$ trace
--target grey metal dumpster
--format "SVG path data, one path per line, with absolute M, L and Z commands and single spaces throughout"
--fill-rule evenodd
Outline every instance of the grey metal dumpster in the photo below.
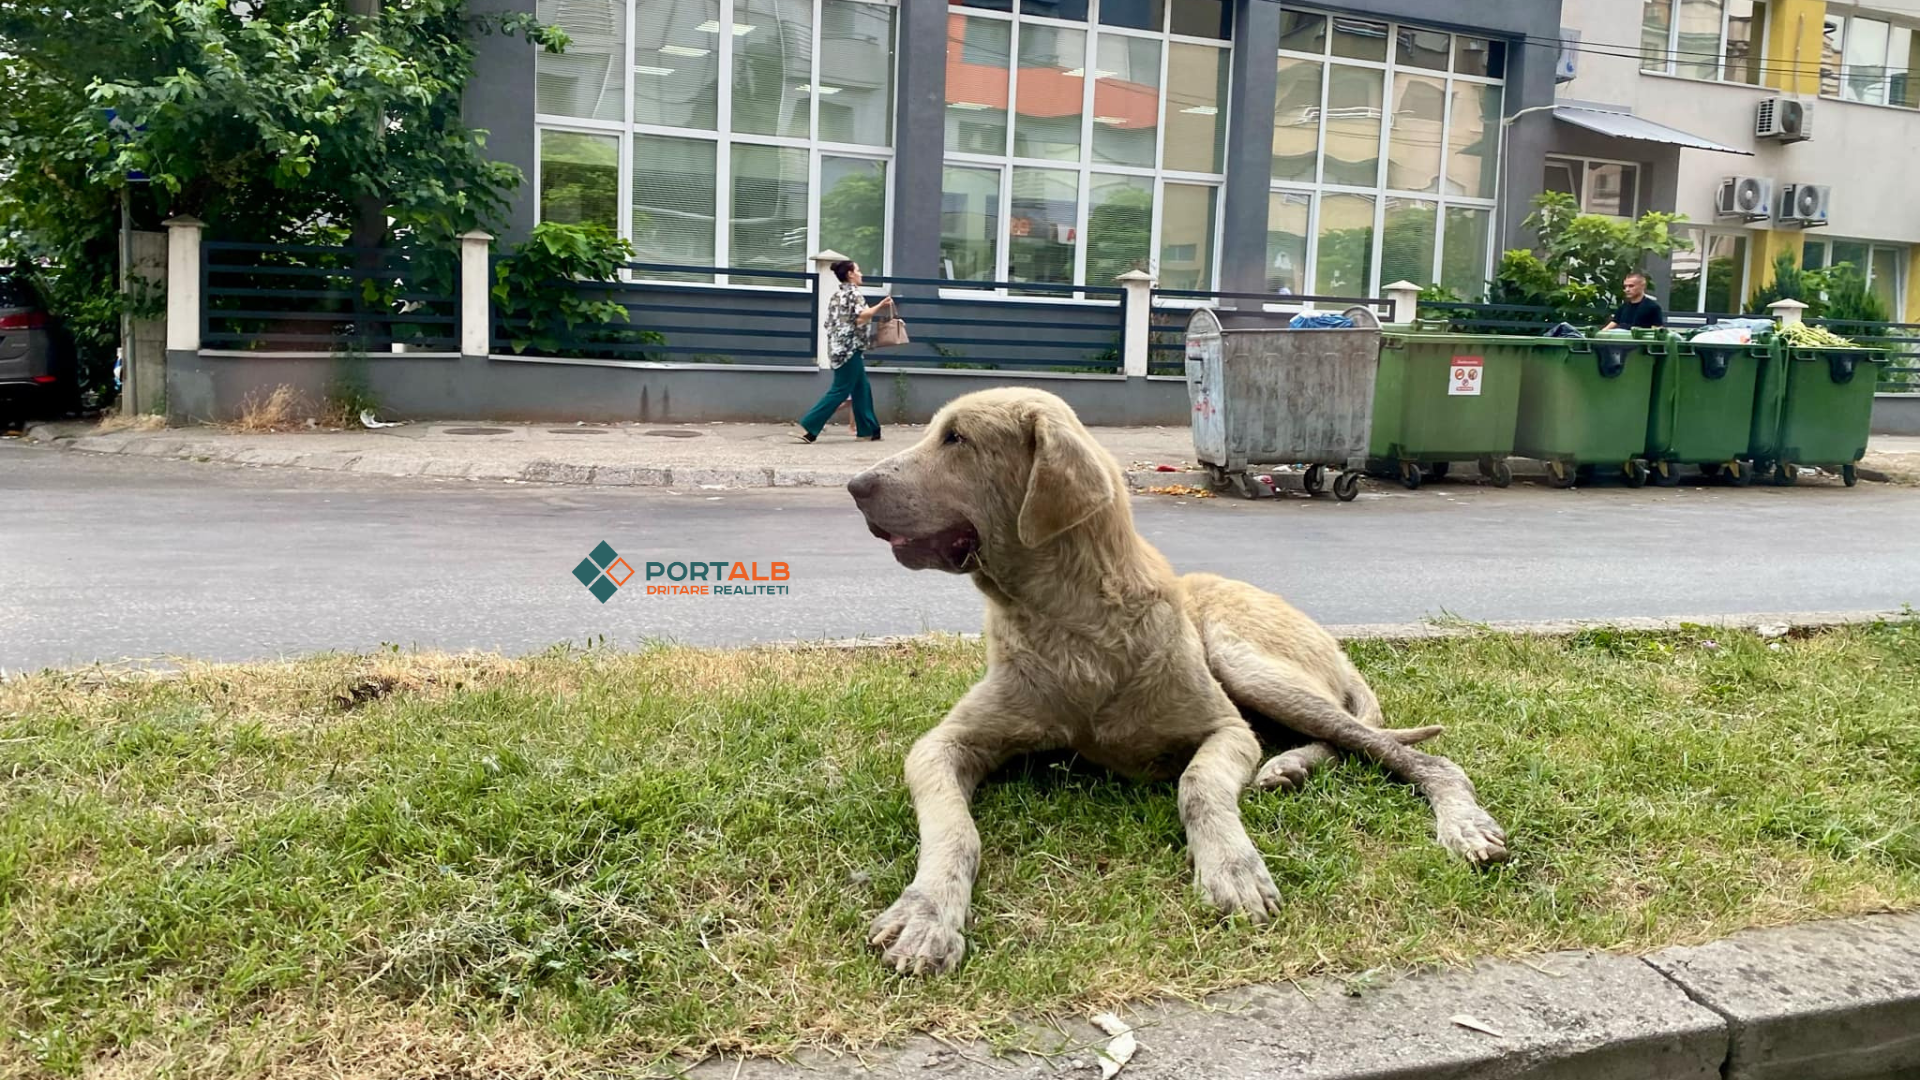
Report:
M 1353 329 L 1290 329 L 1287 315 L 1202 309 L 1189 318 L 1186 342 L 1186 375 L 1192 409 L 1191 426 L 1197 459 L 1209 470 L 1216 488 L 1231 485 L 1248 498 L 1259 498 L 1265 487 L 1246 473 L 1250 465 L 1307 465 L 1306 490 L 1314 495 L 1325 492 L 1327 469 L 1341 470 L 1330 489 L 1342 501 L 1352 501 L 1367 463 L 1373 399 L 1382 337 L 1377 318 L 1365 307 L 1343 311 L 1355 324 Z

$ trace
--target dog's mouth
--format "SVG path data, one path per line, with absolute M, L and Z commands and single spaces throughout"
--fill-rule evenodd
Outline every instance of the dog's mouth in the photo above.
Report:
M 920 536 L 910 536 L 892 533 L 868 521 L 870 532 L 877 538 L 887 541 L 896 560 L 911 570 L 936 569 L 952 573 L 967 573 L 977 568 L 980 539 L 978 532 L 970 523 L 963 523 Z

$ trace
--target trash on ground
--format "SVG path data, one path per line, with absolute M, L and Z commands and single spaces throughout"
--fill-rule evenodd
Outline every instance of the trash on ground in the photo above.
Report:
M 1109 1035 L 1113 1037 L 1102 1052 L 1100 1063 L 1103 1080 L 1113 1077 L 1127 1064 L 1137 1049 L 1137 1042 L 1129 1025 L 1111 1013 L 1103 1013 L 1093 1017 L 1093 1022 Z
M 1498 1038 L 1505 1038 L 1504 1034 L 1476 1018 L 1462 1014 L 1451 1017 L 1450 1022 L 1456 1025 L 1483 1033 Z
M 359 415 L 359 420 L 366 429 L 374 429 L 401 426 L 406 422 L 385 422 L 377 420 L 372 409 L 363 409 Z
M 1146 493 L 1176 496 L 1190 496 L 1196 498 L 1218 498 L 1217 493 L 1207 489 L 1185 485 L 1152 486 L 1146 489 Z

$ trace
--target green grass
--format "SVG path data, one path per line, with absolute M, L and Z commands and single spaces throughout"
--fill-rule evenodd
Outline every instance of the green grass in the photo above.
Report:
M 985 850 L 968 962 L 955 977 L 909 982 L 886 973 L 863 943 L 866 924 L 911 876 L 916 831 L 899 770 L 905 751 L 979 673 L 977 645 L 933 642 L 877 651 L 556 653 L 521 661 L 382 655 L 243 667 L 197 667 L 165 679 L 83 672 L 14 678 L 0 690 L 0 1075 L 587 1076 L 711 1049 L 774 1054 L 809 1046 L 860 1047 L 916 1029 L 1008 1039 L 1015 1021 L 1259 981 L 1418 967 L 1581 946 L 1632 951 L 1717 937 L 1744 927 L 1920 905 L 1920 625 L 1906 622 L 1773 642 L 1719 631 L 1542 639 L 1484 636 L 1352 648 L 1396 722 L 1447 724 L 1433 748 L 1460 761 L 1514 838 L 1513 863 L 1477 874 L 1435 847 L 1425 804 L 1366 764 L 1343 763 L 1294 796 L 1248 795 L 1244 814 L 1286 897 L 1274 926 L 1220 921 L 1190 893 L 1172 787 L 1131 785 L 1062 762 L 1026 763 L 990 784 L 975 804 Z

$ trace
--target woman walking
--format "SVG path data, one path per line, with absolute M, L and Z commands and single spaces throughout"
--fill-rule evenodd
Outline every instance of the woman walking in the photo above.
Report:
M 827 324 L 830 358 L 834 373 L 831 387 L 801 420 L 801 440 L 814 443 L 841 403 L 851 397 L 857 438 L 879 442 L 881 433 L 864 364 L 864 350 L 873 317 L 893 303 L 889 297 L 872 306 L 863 306 L 859 288 L 863 280 L 858 264 L 843 260 L 830 267 L 842 284 L 828 303 Z

